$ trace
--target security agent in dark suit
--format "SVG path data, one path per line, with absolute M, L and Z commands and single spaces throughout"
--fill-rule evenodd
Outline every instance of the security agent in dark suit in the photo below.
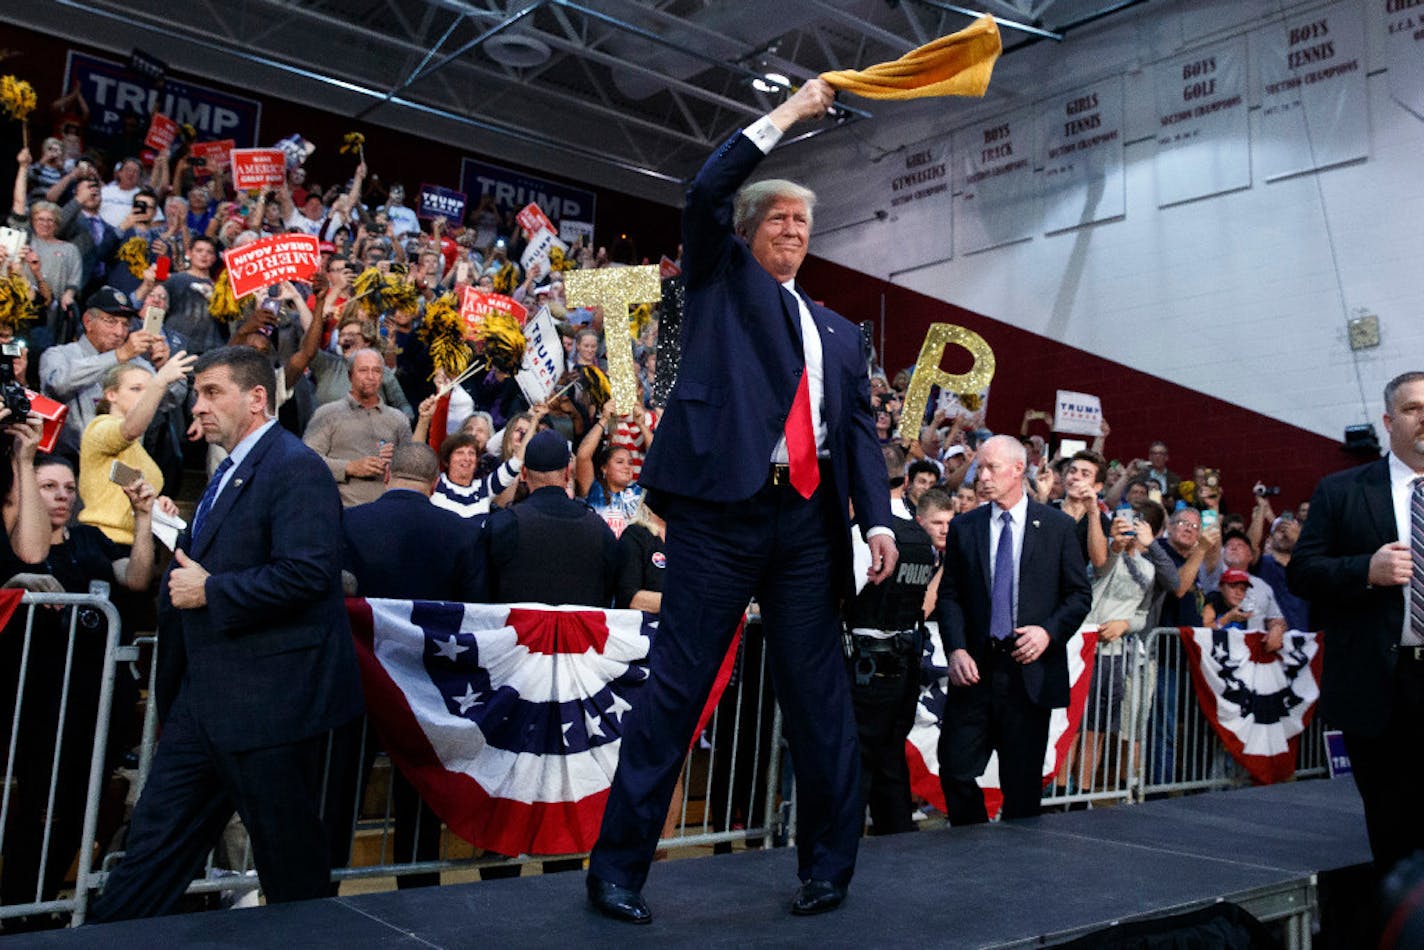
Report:
M 866 361 L 856 326 L 810 301 L 793 282 L 807 251 L 814 194 L 790 181 L 766 181 L 738 190 L 784 131 L 800 120 L 823 116 L 833 99 L 829 85 L 813 79 L 767 116 L 730 138 L 706 163 L 688 190 L 683 222 L 685 298 L 681 371 L 639 480 L 667 522 L 667 566 L 659 628 L 650 656 L 651 678 L 634 710 L 624 720 L 619 762 L 589 869 L 588 892 L 593 907 L 615 918 L 642 923 L 651 917 L 640 894 L 695 723 L 744 608 L 754 595 L 762 608 L 776 694 L 784 712 L 798 783 L 798 874 L 803 883 L 791 907 L 794 914 L 818 913 L 840 905 L 852 874 L 864 814 L 859 795 L 858 751 L 836 606 L 849 581 L 850 500 L 862 529 L 870 529 L 871 581 L 882 581 L 897 562 L 884 466 L 873 428 Z
M 1286 572 L 1290 590 L 1310 600 L 1311 628 L 1324 631 L 1326 649 L 1321 695 L 1322 713 L 1331 725 L 1342 730 L 1361 798 L 1376 868 L 1382 873 L 1424 845 L 1424 760 L 1418 754 L 1420 731 L 1424 726 L 1424 486 L 1424 371 L 1398 375 L 1385 386 L 1385 422 L 1391 449 L 1385 458 L 1322 479 L 1312 496 L 1310 510 Z
M 319 811 L 324 732 L 359 715 L 362 705 L 356 662 L 340 585 L 340 500 L 325 464 L 274 419 L 275 380 L 271 364 L 257 350 L 226 346 L 206 353 L 194 367 L 195 417 L 207 440 L 231 453 L 214 476 L 160 589 L 160 636 L 173 648 L 161 691 L 171 698 L 149 778 L 135 808 L 125 854 L 89 917 L 98 922 L 171 912 L 235 809 L 251 836 L 257 871 L 269 903 L 326 896 L 329 877 L 327 842 Z
M 483 520 L 467 520 L 432 504 L 429 499 L 439 474 L 439 459 L 425 443 L 406 443 L 395 448 L 389 466 L 385 492 L 377 500 L 345 510 L 342 521 L 344 578 L 349 593 L 363 597 L 482 603 L 489 599 L 480 534 Z M 358 720 L 337 734 L 324 812 L 330 831 L 332 866 L 345 866 L 349 860 L 356 789 L 364 786 L 379 746 L 372 731 Z M 398 862 L 438 860 L 442 823 L 399 770 L 393 777 L 394 854 Z M 439 885 L 439 872 L 398 875 L 397 888 Z
M 612 604 L 616 584 L 617 540 L 605 521 L 585 504 L 570 498 L 571 457 L 566 439 L 553 429 L 536 433 L 528 442 L 520 477 L 531 489 L 524 501 L 490 515 L 487 534 L 492 600 L 497 603 L 536 602 L 554 605 L 582 605 L 604 609 Z
M 1091 590 L 1073 519 L 1057 509 L 1028 500 L 1023 491 L 1025 452 L 1022 444 L 1009 436 L 995 436 L 984 443 L 977 456 L 979 492 L 991 502 L 955 517 L 949 527 L 936 617 L 948 657 L 949 682 L 938 750 L 941 780 L 951 825 L 982 823 L 989 818 L 977 782 L 992 752 L 997 750 L 1005 820 L 1039 815 L 1044 764 L 1051 710 L 1069 705 L 1066 644 L 1080 626 L 1091 605 Z

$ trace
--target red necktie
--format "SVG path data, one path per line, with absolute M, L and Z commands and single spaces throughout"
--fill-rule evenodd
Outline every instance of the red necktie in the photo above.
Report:
M 803 366 L 798 387 L 784 429 L 790 473 L 791 484 L 803 498 L 810 499 L 818 487 L 820 479 L 817 457 L 816 440 L 812 419 L 809 388 L 809 371 Z

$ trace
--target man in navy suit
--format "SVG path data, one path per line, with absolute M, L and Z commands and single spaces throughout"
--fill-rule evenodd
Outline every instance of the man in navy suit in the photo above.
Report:
M 346 509 L 343 520 L 344 568 L 356 581 L 356 595 L 365 597 L 486 603 L 489 594 L 481 535 L 484 519 L 467 520 L 430 502 L 430 496 L 439 474 L 439 461 L 434 451 L 426 444 L 413 441 L 397 447 L 392 455 L 385 492 L 375 501 Z
M 1321 698 L 1322 713 L 1331 726 L 1343 731 L 1377 869 L 1382 873 L 1424 845 L 1424 811 L 1418 798 L 1424 783 L 1424 764 L 1417 751 L 1420 726 L 1424 721 L 1424 371 L 1400 374 L 1386 385 L 1384 422 L 1391 447 L 1387 457 L 1322 479 L 1314 492 L 1308 516 L 1286 571 L 1289 586 L 1297 595 L 1309 598 L 1312 629 L 1324 630 L 1326 648 Z
M 90 915 L 94 922 L 157 915 L 171 911 L 236 809 L 251 838 L 256 866 L 268 902 L 319 898 L 328 894 L 328 848 L 319 810 L 325 733 L 361 713 L 357 667 L 341 590 L 341 504 L 326 464 L 295 437 L 275 424 L 275 377 L 269 360 L 249 347 L 225 347 L 207 352 L 194 367 L 195 415 L 207 440 L 229 451 L 199 505 L 190 530 L 160 588 L 160 633 L 169 646 L 160 706 L 168 706 L 151 773 L 135 808 L 125 854 Z
M 856 326 L 812 302 L 794 282 L 807 250 L 815 194 L 789 181 L 764 181 L 740 188 L 764 156 L 794 122 L 824 116 L 834 97 L 829 85 L 813 79 L 770 114 L 729 139 L 706 163 L 688 190 L 683 222 L 685 297 L 681 370 L 640 478 L 667 523 L 667 577 L 645 694 L 624 721 L 619 763 L 589 868 L 588 897 L 597 910 L 619 919 L 646 924 L 651 916 L 640 893 L 695 724 L 748 599 L 755 596 L 762 609 L 776 694 L 783 711 L 797 776 L 799 889 L 791 910 L 802 915 L 830 910 L 842 903 L 853 869 L 864 813 L 858 790 L 858 746 L 836 608 L 850 578 L 850 501 L 861 529 L 868 529 L 874 583 L 891 574 L 896 558 L 884 467 L 871 414 L 867 363 Z
M 941 782 L 952 826 L 988 821 L 982 793 L 976 783 L 994 750 L 998 752 L 1004 819 L 1031 817 L 1040 813 L 1043 770 L 1051 711 L 1068 705 L 1067 645 L 1091 606 L 1091 590 L 1073 519 L 1061 511 L 1029 500 L 1024 492 L 1025 448 L 1009 436 L 994 436 L 984 443 L 977 456 L 979 493 L 990 502 L 954 518 L 949 527 L 936 614 L 948 662 L 949 682 L 938 749 Z

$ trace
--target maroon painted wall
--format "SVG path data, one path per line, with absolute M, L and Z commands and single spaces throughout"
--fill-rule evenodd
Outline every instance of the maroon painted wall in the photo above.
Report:
M 882 361 L 890 374 L 915 363 L 929 323 L 954 323 L 979 333 L 994 350 L 997 365 L 989 406 L 988 428 L 1017 435 L 1025 408 L 1052 411 L 1057 388 L 1099 394 L 1112 432 L 1105 447 L 1109 459 L 1145 458 L 1149 442 L 1161 438 L 1169 444 L 1171 469 L 1189 478 L 1193 464 L 1202 463 L 1223 471 L 1224 509 L 1248 514 L 1252 506 L 1251 488 L 1258 479 L 1283 490 L 1280 497 L 1272 500 L 1277 513 L 1308 498 L 1320 476 L 1359 463 L 1333 440 L 993 319 L 812 256 L 801 269 L 801 280 L 815 298 L 855 321 L 880 320 L 882 296 L 886 315 Z M 949 372 L 967 372 L 972 359 L 965 350 L 950 346 L 942 366 Z M 1029 432 L 1047 435 L 1044 424 L 1035 422 Z

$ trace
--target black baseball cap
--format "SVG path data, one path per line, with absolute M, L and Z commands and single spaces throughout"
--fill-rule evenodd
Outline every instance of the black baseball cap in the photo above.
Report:
M 131 299 L 127 294 L 110 286 L 105 285 L 91 295 L 86 302 L 85 306 L 86 310 L 99 310 L 109 314 L 127 316 L 137 316 L 137 310 L 133 307 Z
M 530 440 L 525 450 L 524 467 L 529 470 L 537 472 L 553 472 L 565 469 L 571 457 L 566 439 L 555 430 L 547 429 L 535 434 Z

